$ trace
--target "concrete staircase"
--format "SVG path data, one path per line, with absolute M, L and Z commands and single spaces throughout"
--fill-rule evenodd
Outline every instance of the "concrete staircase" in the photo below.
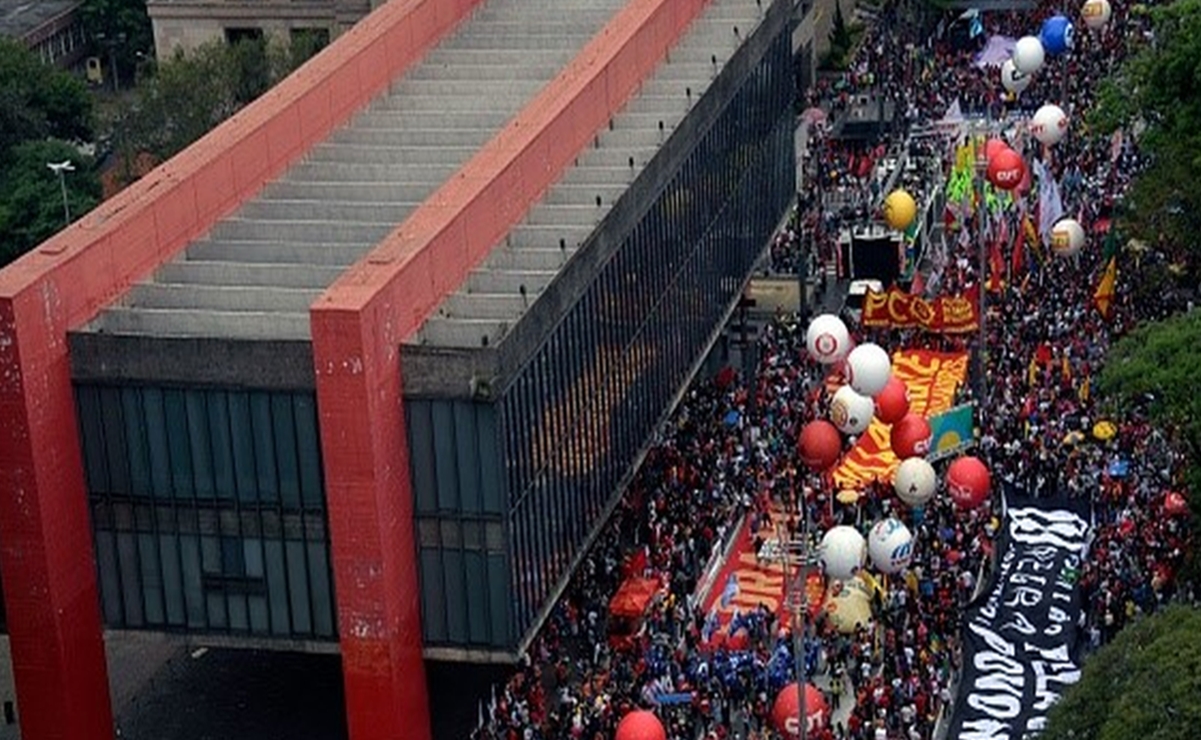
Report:
M 461 27 L 368 107 L 252 200 L 104 312 L 87 329 L 114 334 L 245 339 L 307 339 L 310 335 L 308 307 L 338 276 L 400 223 L 544 86 L 620 8 L 624 0 L 488 0 Z
M 763 16 L 763 8 L 754 0 L 713 0 L 637 95 L 613 121 L 612 129 L 600 133 L 595 146 L 588 148 L 502 244 L 496 246 L 456 292 L 447 298 L 412 339 L 412 344 L 466 348 L 496 345 L 567 263 L 680 122 Z

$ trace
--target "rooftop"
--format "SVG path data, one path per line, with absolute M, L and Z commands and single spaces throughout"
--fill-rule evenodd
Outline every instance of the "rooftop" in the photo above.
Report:
M 0 0 L 0 36 L 12 37 L 21 39 L 55 18 L 81 5 L 80 0 Z

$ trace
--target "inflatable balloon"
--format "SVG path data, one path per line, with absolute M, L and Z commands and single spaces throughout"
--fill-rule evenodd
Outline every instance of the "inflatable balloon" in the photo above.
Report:
M 866 555 L 866 543 L 862 535 L 851 526 L 839 525 L 826 532 L 819 547 L 820 559 L 829 578 L 844 581 L 851 578 L 863 566 Z
M 985 143 L 984 150 L 986 162 L 990 162 L 995 155 L 1005 150 L 1010 148 L 1006 142 L 999 138 L 989 138 Z
M 1004 88 L 1011 93 L 1019 94 L 1025 90 L 1029 85 L 1032 79 L 1030 74 L 1019 71 L 1014 63 L 1013 59 L 1008 59 L 1001 65 L 1001 81 Z
M 1109 0 L 1086 0 L 1081 9 L 1081 16 L 1085 24 L 1089 29 L 1096 30 L 1100 29 L 1106 26 L 1111 18 L 1112 10 Z
M 916 217 L 917 209 L 916 203 L 911 195 L 903 189 L 898 189 L 889 194 L 883 203 L 883 216 L 889 227 L 898 231 L 905 231 Z
M 799 724 L 800 706 L 800 697 L 797 683 L 793 682 L 783 687 L 775 699 L 772 710 L 772 722 L 777 731 L 786 738 L 799 738 L 801 731 Z M 820 690 L 810 682 L 805 687 L 806 733 L 819 731 L 825 727 L 829 718 L 828 706 Z
M 838 317 L 832 314 L 823 314 L 816 317 L 810 322 L 806 336 L 807 348 L 811 357 L 821 364 L 832 364 L 843 359 L 849 350 L 850 340 L 848 329 L 843 321 Z
M 860 434 L 867 429 L 874 414 L 874 404 L 872 399 L 858 393 L 848 385 L 844 385 L 835 392 L 830 405 L 830 419 L 841 432 L 850 435 Z
M 912 413 L 908 413 L 893 425 L 890 432 L 890 439 L 891 447 L 896 457 L 903 460 L 912 457 L 924 457 L 929 451 L 932 435 L 932 430 L 928 421 L 923 416 Z
M 868 554 L 874 566 L 883 573 L 888 574 L 897 573 L 906 568 L 912 560 L 913 550 L 913 536 L 907 527 L 897 519 L 891 517 L 878 522 L 871 528 L 868 538 Z
M 1070 257 L 1076 255 L 1083 249 L 1086 239 L 1085 231 L 1079 222 L 1071 218 L 1063 218 L 1056 222 L 1051 232 L 1051 248 L 1056 255 L 1062 257 Z
M 896 470 L 894 478 L 894 489 L 898 497 L 905 503 L 911 507 L 917 507 L 922 506 L 932 498 L 935 493 L 937 485 L 937 475 L 932 465 L 924 457 L 910 457 L 903 460 Z
M 842 438 L 837 428 L 829 422 L 821 419 L 811 421 L 804 426 L 798 438 L 797 448 L 799 459 L 814 472 L 822 472 L 833 466 L 842 454 Z
M 645 710 L 634 710 L 624 716 L 618 725 L 613 740 L 666 740 L 666 732 L 661 722 L 653 712 Z
M 987 180 L 1000 190 L 1015 190 L 1024 178 L 1026 168 L 1022 157 L 1012 149 L 1007 148 L 990 158 L 987 170 Z
M 1069 19 L 1059 13 L 1045 20 L 1041 29 L 1039 39 L 1047 53 L 1054 55 L 1062 54 L 1071 50 L 1074 44 L 1074 28 Z
M 956 507 L 965 510 L 975 509 L 986 501 L 991 489 L 991 476 L 983 462 L 973 456 L 965 456 L 957 459 L 949 466 L 946 476 L 947 490 Z
M 871 592 L 862 579 L 862 574 L 858 577 L 843 581 L 827 590 L 825 600 L 822 606 L 828 623 L 835 627 L 842 634 L 853 634 L 859 629 L 867 626 L 872 617 Z
M 899 420 L 908 412 L 910 403 L 907 385 L 902 380 L 895 376 L 890 377 L 884 388 L 874 397 L 875 407 L 875 417 L 885 424 L 892 424 Z
M 1029 75 L 1038 71 L 1044 63 L 1045 53 L 1042 43 L 1036 36 L 1025 36 L 1017 41 L 1012 56 L 1015 69 L 1022 74 Z
M 1031 119 L 1030 124 L 1030 130 L 1033 136 L 1041 143 L 1049 146 L 1057 143 L 1067 134 L 1068 122 L 1066 114 L 1059 106 L 1052 104 L 1046 104 L 1039 108 Z
M 882 391 L 891 376 L 891 361 L 887 352 L 878 345 L 870 342 L 859 345 L 851 350 L 847 357 L 846 377 L 848 382 L 855 391 L 863 396 L 872 397 Z

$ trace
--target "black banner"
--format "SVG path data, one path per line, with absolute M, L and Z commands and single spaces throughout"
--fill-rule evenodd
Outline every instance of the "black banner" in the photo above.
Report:
M 1004 531 L 996 552 L 999 560 L 989 587 L 965 611 L 963 666 L 948 737 L 957 740 L 1021 740 L 1042 731 L 1049 709 L 1069 685 L 1079 680 L 1078 646 L 1082 608 L 1077 578 L 1087 548 L 1089 529 L 1086 501 L 1030 498 L 1008 494 Z

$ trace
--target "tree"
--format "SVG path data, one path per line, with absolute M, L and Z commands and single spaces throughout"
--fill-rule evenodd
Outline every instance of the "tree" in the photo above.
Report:
M 1101 86 L 1098 105 L 1090 120 L 1104 134 L 1120 128 L 1130 132 L 1142 131 L 1140 145 L 1149 156 L 1150 165 L 1134 182 L 1122 218 L 1124 231 L 1152 242 L 1164 239 L 1175 256 L 1195 262 L 1201 251 L 1194 237 L 1201 228 L 1201 189 L 1181 186 L 1201 178 L 1201 97 L 1196 94 L 1197 79 L 1201 73 L 1201 0 L 1179 0 L 1151 9 L 1154 38 L 1125 60 L 1117 74 Z
M 1085 662 L 1080 681 L 1071 687 L 1051 710 L 1046 730 L 1039 736 L 1041 740 L 1183 740 L 1194 737 L 1196 728 L 1201 720 L 1201 611 L 1188 606 L 1173 606 L 1152 616 L 1138 620 L 1124 629 L 1113 642 L 1102 648 Z
M 42 140 L 25 142 L 13 147 L 10 164 L 0 173 L 0 266 L 5 265 L 65 227 L 62 192 L 58 176 L 47 167 L 47 163 L 71 160 L 76 170 L 65 175 L 68 202 L 73 219 L 81 216 L 100 202 L 101 188 L 92 159 L 81 155 L 77 148 L 62 141 Z
M 146 8 L 145 0 L 85 0 L 78 11 L 81 22 L 88 36 L 97 44 L 106 64 L 115 58 L 118 74 L 132 75 L 139 61 L 138 54 L 151 54 L 154 50 L 154 44 L 152 24 Z M 108 73 L 113 74 L 114 70 L 110 69 Z
M 90 141 L 93 133 L 92 101 L 83 82 L 66 72 L 43 64 L 40 59 L 21 44 L 11 39 L 0 38 L 0 168 L 4 164 L 13 147 L 24 141 L 53 137 L 67 141 Z

